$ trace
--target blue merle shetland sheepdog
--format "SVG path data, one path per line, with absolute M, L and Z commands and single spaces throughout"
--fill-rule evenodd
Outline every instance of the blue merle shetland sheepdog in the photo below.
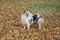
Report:
M 32 14 L 27 10 L 25 8 L 21 14 L 21 22 L 24 27 L 25 30 L 26 26 L 29 30 L 31 25 L 32 24 L 37 23 L 39 27 L 40 30 L 41 28 L 41 24 L 45 23 L 44 22 L 44 19 L 42 15 L 40 13 Z

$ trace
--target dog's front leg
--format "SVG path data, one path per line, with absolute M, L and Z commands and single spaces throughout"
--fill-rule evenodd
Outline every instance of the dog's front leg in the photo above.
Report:
M 26 26 L 25 25 L 24 23 L 23 25 L 24 29 L 23 27 L 24 30 Z
M 25 30 L 25 25 L 24 28 Z
M 28 31 L 30 28 L 30 23 L 27 23 Z
M 28 26 L 28 31 L 30 28 L 30 24 L 26 25 Z

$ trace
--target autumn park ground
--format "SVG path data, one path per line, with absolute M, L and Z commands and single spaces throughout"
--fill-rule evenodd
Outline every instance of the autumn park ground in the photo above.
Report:
M 60 40 L 60 0 L 0 0 L 0 40 Z M 30 12 L 35 14 L 36 13 L 38 12 L 42 14 L 44 18 L 45 22 L 42 26 L 42 28 L 41 29 L 37 29 L 39 28 L 35 25 L 32 25 L 30 29 L 31 30 L 24 29 L 26 30 L 24 30 L 22 25 L 20 21 L 20 15 L 23 10 L 23 8 L 27 8 Z

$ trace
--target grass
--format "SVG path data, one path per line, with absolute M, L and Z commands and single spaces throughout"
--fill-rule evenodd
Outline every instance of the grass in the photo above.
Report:
M 60 0 L 0 0 L 0 39 L 3 40 L 60 40 L 59 36 L 60 38 L 60 18 L 59 20 L 60 16 Z M 31 30 L 24 29 L 26 30 L 24 30 L 22 25 L 20 21 L 20 14 L 23 10 L 23 8 L 27 8 L 31 13 L 37 13 L 38 12 L 42 14 L 45 20 L 45 23 L 43 24 L 41 29 L 39 30 L 37 26 L 36 28 L 33 24 L 30 29 Z

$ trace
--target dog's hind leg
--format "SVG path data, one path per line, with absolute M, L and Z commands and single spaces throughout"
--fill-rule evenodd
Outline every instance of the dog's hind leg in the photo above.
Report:
M 41 23 L 38 23 L 39 27 L 40 30 L 41 28 Z

